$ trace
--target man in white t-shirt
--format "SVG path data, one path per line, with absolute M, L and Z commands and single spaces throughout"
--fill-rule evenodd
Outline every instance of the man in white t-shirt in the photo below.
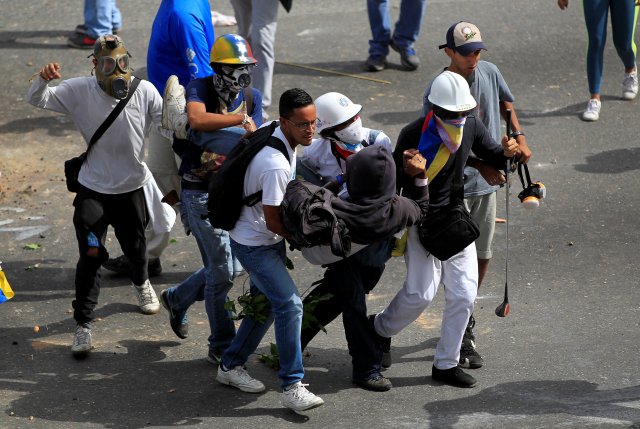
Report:
M 282 223 L 280 208 L 288 182 L 294 178 L 296 169 L 295 150 L 298 145 L 307 146 L 311 144 L 316 125 L 316 109 L 312 99 L 305 91 L 295 88 L 284 92 L 279 100 L 280 125 L 271 135 L 284 143 L 289 159 L 278 149 L 268 146 L 262 149 L 250 163 L 245 174 L 244 195 L 250 195 L 262 190 L 261 202 L 250 207 L 244 206 L 235 227 L 230 231 L 232 253 L 238 258 L 250 277 L 252 295 L 264 294 L 270 303 L 271 311 L 262 324 L 248 315 L 243 319 L 234 339 L 222 356 L 216 379 L 220 383 L 232 386 L 246 392 L 257 393 L 265 390 L 264 384 L 250 376 L 244 367 L 248 358 L 256 349 L 271 324 L 275 321 L 275 336 L 280 358 L 280 368 L 278 374 L 281 381 L 283 405 L 296 411 L 306 410 L 324 404 L 323 400 L 307 390 L 301 382 L 304 375 L 300 339 L 302 316 L 302 302 L 297 289 L 286 268 L 286 247 L 283 239 L 289 236 Z
M 72 304 L 77 327 L 71 351 L 76 356 L 86 355 L 92 348 L 91 324 L 100 291 L 99 268 L 109 257 L 104 245 L 108 226 L 112 226 L 124 253 L 131 263 L 131 278 L 142 314 L 153 314 L 159 312 L 159 302 L 148 278 L 148 264 L 145 231 L 151 215 L 161 224 L 163 216 L 159 190 L 143 159 L 144 138 L 152 126 L 160 126 L 162 117 L 162 98 L 153 85 L 143 79 L 124 108 L 105 132 L 94 144 L 81 168 L 78 179 L 80 186 L 73 203 L 75 209 L 73 219 L 80 254 L 75 277 L 76 296 Z M 91 140 L 94 134 L 120 101 L 129 94 L 133 80 L 129 63 L 129 54 L 119 36 L 108 35 L 99 37 L 95 43 L 92 59 L 96 77 L 80 77 L 64 80 L 58 86 L 50 87 L 48 82 L 61 78 L 59 63 L 49 63 L 42 68 L 28 90 L 27 101 L 34 106 L 69 115 L 87 143 Z M 174 215 L 168 226 L 169 230 L 175 219 Z

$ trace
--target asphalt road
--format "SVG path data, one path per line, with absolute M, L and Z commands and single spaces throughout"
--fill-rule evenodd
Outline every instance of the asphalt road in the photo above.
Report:
M 492 266 L 476 302 L 478 349 L 487 363 L 473 374 L 480 382 L 475 389 L 458 389 L 433 383 L 430 374 L 444 299 L 439 295 L 431 308 L 393 340 L 394 365 L 385 372 L 395 387 L 387 393 L 367 392 L 351 385 L 351 368 L 341 323 L 336 321 L 310 345 L 305 367 L 310 390 L 324 398 L 326 405 L 299 415 L 280 407 L 276 373 L 253 358 L 249 362 L 250 373 L 266 383 L 267 393 L 253 396 L 215 383 L 215 369 L 204 360 L 208 325 L 202 304 L 190 311 L 191 333 L 187 340 L 178 340 L 169 329 L 166 312 L 152 317 L 138 314 L 129 282 L 105 274 L 94 334 L 95 350 L 89 359 L 75 362 L 68 353 L 74 327 L 70 312 L 77 252 L 71 219 L 71 196 L 63 186 L 62 161 L 82 151 L 82 142 L 69 119 L 33 108 L 24 101 L 29 76 L 50 60 L 60 62 L 65 77 L 90 74 L 88 52 L 66 48 L 66 34 L 82 20 L 82 1 L 25 0 L 20 2 L 3 2 L 0 23 L 1 80 L 0 163 L 0 259 L 17 297 L 0 306 L 0 428 L 279 427 L 535 428 L 640 427 L 640 377 L 638 373 L 640 290 L 638 283 L 640 155 L 638 101 L 621 101 L 622 67 L 610 40 L 606 50 L 602 114 L 598 123 L 583 123 L 577 116 L 587 102 L 584 25 L 580 3 L 574 0 L 568 11 L 560 12 L 554 1 L 430 0 L 417 48 L 423 66 L 416 72 L 401 71 L 397 53 L 390 54 L 390 68 L 376 75 L 362 71 L 369 35 L 365 2 L 298 0 L 289 16 L 281 9 L 278 32 L 274 100 L 286 88 L 297 86 L 316 96 L 328 91 L 341 91 L 364 106 L 363 117 L 366 125 L 384 130 L 394 142 L 401 128 L 417 116 L 426 82 L 448 63 L 438 48 L 449 25 L 463 19 L 477 24 L 489 49 L 482 57 L 498 65 L 516 98 L 516 107 L 534 155 L 530 165 L 533 178 L 545 182 L 548 197 L 536 211 L 525 211 L 513 194 L 510 203 L 509 284 L 512 310 L 505 320 L 495 317 L 505 279 L 505 224 L 497 225 Z M 119 2 L 124 15 L 123 35 L 139 73 L 145 73 L 146 47 L 158 1 Z M 164 273 L 152 281 L 158 292 L 182 280 L 201 263 L 194 240 L 175 225 L 172 243 L 163 258 Z M 401 257 L 392 260 L 368 303 L 371 312 L 382 310 L 402 283 L 405 269 Z M 322 273 L 293 252 L 294 277 L 302 293 Z M 356 75 L 356 77 L 297 67 L 292 63 Z M 213 8 L 229 15 L 232 7 L 223 1 Z M 504 217 L 505 192 L 499 191 L 499 215 Z M 258 352 L 266 354 L 273 335 L 268 334 Z M 244 279 L 239 280 L 232 294 L 241 294 Z M 233 32 L 235 27 L 223 27 L 217 33 Z M 111 234 L 113 254 L 120 254 Z M 391 13 L 397 17 L 397 0 Z

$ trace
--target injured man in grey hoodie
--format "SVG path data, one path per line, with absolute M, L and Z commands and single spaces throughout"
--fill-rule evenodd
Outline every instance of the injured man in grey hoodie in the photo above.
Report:
M 343 258 L 333 255 L 328 245 L 303 249 L 303 256 L 307 256 L 320 248 L 323 257 L 307 258 L 327 266 L 322 280 L 303 302 L 324 298 L 313 307 L 310 319 L 315 322 L 315 326 L 304 326 L 301 335 L 301 344 L 303 349 L 321 329 L 342 313 L 345 333 L 353 366 L 353 382 L 364 389 L 383 391 L 391 389 L 391 382 L 381 375 L 382 350 L 376 333 L 367 317 L 365 295 L 375 287 L 384 270 L 385 263 L 390 257 L 395 235 L 409 226 L 417 224 L 428 209 L 428 189 L 423 167 L 407 166 L 407 175 L 415 177 L 414 186 L 405 188 L 405 196 L 396 195 L 396 167 L 390 152 L 381 145 L 370 145 L 346 158 L 346 167 L 344 175 L 338 174 L 336 182 L 326 187 L 336 187 L 340 196 L 331 198 L 331 209 L 341 224 L 343 239 L 352 241 L 350 250 Z

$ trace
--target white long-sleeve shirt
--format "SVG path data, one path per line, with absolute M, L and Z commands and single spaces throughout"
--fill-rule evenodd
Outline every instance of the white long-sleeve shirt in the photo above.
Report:
M 94 145 L 80 172 L 79 181 L 82 185 L 94 191 L 106 194 L 119 194 L 133 191 L 142 187 L 151 179 L 152 175 L 144 162 L 144 137 L 148 134 L 150 127 L 161 125 L 162 111 L 162 98 L 153 85 L 147 81 L 142 80 L 136 91 L 123 110 L 103 135 Z M 72 120 L 88 144 L 94 133 L 120 101 L 109 96 L 99 87 L 95 77 L 80 77 L 64 80 L 57 86 L 51 87 L 39 76 L 33 82 L 28 91 L 27 100 L 32 105 L 68 115 Z

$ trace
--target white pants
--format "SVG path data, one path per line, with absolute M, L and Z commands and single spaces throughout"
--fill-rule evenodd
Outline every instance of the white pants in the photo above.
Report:
M 149 143 L 146 163 L 163 195 L 165 195 L 175 189 L 179 196 L 181 191 L 180 182 L 180 177 L 178 174 L 178 168 L 180 161 L 179 157 L 173 152 L 172 145 L 172 140 L 165 137 L 156 126 L 152 126 L 149 133 Z M 147 243 L 147 250 L 149 259 L 154 259 L 159 258 L 164 250 L 169 244 L 170 232 L 156 232 L 151 224 L 145 232 Z
M 440 369 L 448 369 L 458 365 L 460 349 L 464 332 L 473 309 L 477 291 L 478 270 L 475 244 L 473 243 L 447 261 L 440 261 L 427 252 L 420 243 L 416 227 L 411 227 L 408 231 L 407 247 L 404 254 L 407 271 L 405 283 L 387 307 L 375 317 L 375 329 L 381 336 L 392 337 L 420 316 L 432 301 L 441 282 L 445 287 L 445 303 L 441 327 L 441 336 L 436 348 L 433 365 Z
M 271 106 L 272 83 L 275 60 L 275 38 L 277 26 L 277 19 L 279 4 L 279 0 L 231 0 L 240 35 L 248 40 L 258 64 L 252 72 L 253 81 L 252 86 L 260 91 L 262 95 L 262 105 L 264 111 Z

